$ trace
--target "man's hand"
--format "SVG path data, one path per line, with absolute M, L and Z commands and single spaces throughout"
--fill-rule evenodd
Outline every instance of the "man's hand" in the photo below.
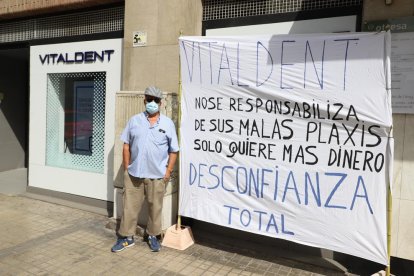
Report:
M 167 182 L 168 182 L 171 176 L 171 171 L 167 168 L 166 172 L 163 178 L 164 181 Z
M 177 158 L 178 153 L 176 152 L 170 152 L 169 155 L 168 165 L 166 169 L 166 172 L 163 179 L 164 179 L 165 182 L 168 182 L 170 178 L 172 172 Z

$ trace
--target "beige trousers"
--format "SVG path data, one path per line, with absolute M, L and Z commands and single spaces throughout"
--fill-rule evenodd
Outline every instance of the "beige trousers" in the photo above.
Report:
M 137 178 L 130 175 L 125 170 L 124 177 L 123 211 L 120 227 L 118 233 L 122 236 L 126 237 L 135 235 L 137 226 L 138 216 L 145 199 L 148 201 L 148 219 L 146 232 L 149 235 L 155 236 L 161 234 L 162 228 L 161 221 L 163 201 L 165 190 L 165 183 L 163 179 L 159 179 Z

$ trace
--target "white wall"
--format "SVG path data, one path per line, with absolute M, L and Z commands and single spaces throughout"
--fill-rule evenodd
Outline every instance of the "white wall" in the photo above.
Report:
M 32 46 L 30 50 L 30 91 L 29 166 L 29 186 L 98 199 L 112 201 L 113 197 L 113 156 L 115 120 L 115 93 L 120 90 L 121 80 L 122 39 L 107 39 L 109 40 L 90 41 L 50 45 Z M 106 71 L 105 125 L 104 173 L 95 173 L 45 166 L 46 144 L 46 121 L 47 87 L 47 73 L 89 72 L 101 72 Z M 41 63 L 39 56 L 43 57 L 47 54 L 56 53 L 66 53 L 73 54 L 77 52 L 110 50 L 114 50 L 110 60 L 76 64 L 66 64 L 62 63 L 54 64 Z
M 210 29 L 206 30 L 206 36 L 232 35 L 248 35 L 271 34 L 296 34 L 319 33 L 342 32 L 352 32 L 356 30 L 356 15 L 348 16 L 305 20 L 263 24 L 233 27 Z

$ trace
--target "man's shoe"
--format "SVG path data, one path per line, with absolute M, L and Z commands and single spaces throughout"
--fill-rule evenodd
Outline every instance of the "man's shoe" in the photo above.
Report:
M 133 237 L 132 239 L 126 238 L 119 238 L 116 243 L 111 249 L 112 252 L 118 252 L 124 250 L 124 249 L 132 246 L 135 245 Z
M 148 243 L 150 248 L 153 252 L 157 252 L 160 251 L 160 244 L 156 236 L 148 236 Z

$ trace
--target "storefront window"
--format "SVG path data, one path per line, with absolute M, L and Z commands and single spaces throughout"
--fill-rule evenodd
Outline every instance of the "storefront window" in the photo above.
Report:
M 60 73 L 48 74 L 47 103 L 47 132 L 46 165 L 50 166 L 94 172 L 103 173 L 104 163 L 105 96 L 105 72 L 91 72 L 87 73 Z

